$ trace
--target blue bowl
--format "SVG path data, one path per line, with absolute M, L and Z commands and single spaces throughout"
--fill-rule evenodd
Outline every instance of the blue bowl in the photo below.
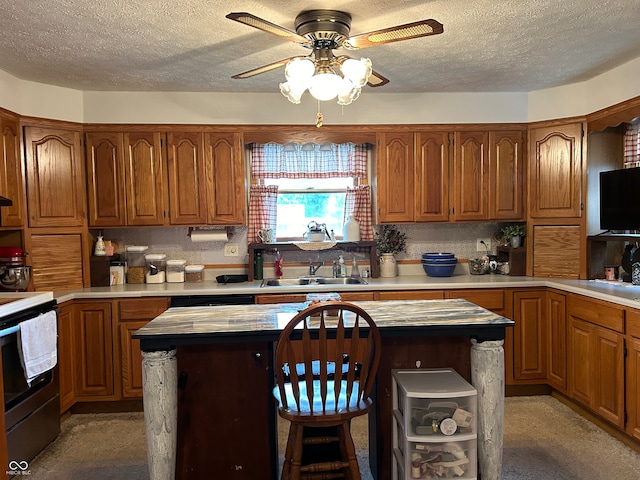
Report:
M 423 258 L 428 257 L 444 258 L 447 257 L 451 258 L 455 256 L 454 253 L 446 252 L 426 252 L 428 253 L 423 253 L 422 256 Z
M 457 263 L 457 258 L 455 257 L 450 258 L 446 257 L 448 258 L 422 258 L 422 263 L 443 264 L 453 263 Z
M 445 265 L 423 264 L 423 268 L 425 272 L 428 276 L 435 277 L 448 277 L 452 276 L 456 266 L 456 264 Z

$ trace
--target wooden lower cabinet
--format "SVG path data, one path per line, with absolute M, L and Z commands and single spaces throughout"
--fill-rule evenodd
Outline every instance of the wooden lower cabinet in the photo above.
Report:
M 624 364 L 625 339 L 623 334 L 624 314 L 622 307 L 576 295 L 569 295 L 568 311 L 568 391 L 570 396 L 618 427 L 624 428 L 625 387 Z
M 547 376 L 546 361 L 547 343 L 545 315 L 546 311 L 545 304 L 545 290 L 528 290 L 526 291 L 514 291 L 513 296 L 513 319 L 515 323 L 513 330 L 514 342 L 513 346 L 514 364 L 514 380 L 545 380 Z
M 119 300 L 118 330 L 120 353 L 121 393 L 123 398 L 142 398 L 142 357 L 139 340 L 132 339 L 132 334 L 166 310 L 169 306 L 169 297 L 163 297 L 157 298 L 144 297 L 140 298 Z
M 58 310 L 58 372 L 60 395 L 60 412 L 62 413 L 68 410 L 72 406 L 75 401 L 74 378 L 74 366 L 75 352 L 73 342 L 73 312 L 74 308 L 72 304 L 60 306 Z
M 547 291 L 546 296 L 546 313 L 547 377 L 548 383 L 553 387 L 564 393 L 567 393 L 567 325 L 566 302 L 566 295 L 552 291 Z
M 640 338 L 633 336 L 628 339 L 628 351 L 626 375 L 626 400 L 628 419 L 626 427 L 626 432 L 637 439 L 640 439 Z
M 77 362 L 74 369 L 75 377 L 75 388 L 76 400 L 115 399 L 114 358 L 114 323 L 112 317 L 112 305 L 110 301 L 104 302 L 81 302 L 75 304 L 75 315 L 72 335 Z

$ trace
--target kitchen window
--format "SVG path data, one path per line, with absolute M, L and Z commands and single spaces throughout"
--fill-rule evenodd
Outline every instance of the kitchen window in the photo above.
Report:
M 329 232 L 333 229 L 338 240 L 342 237 L 342 226 L 347 217 L 353 215 L 361 223 L 363 240 L 372 239 L 370 189 L 366 183 L 368 171 L 368 154 L 366 145 L 342 144 L 290 144 L 282 145 L 271 143 L 267 144 L 252 144 L 250 149 L 252 180 L 249 213 L 249 241 L 257 241 L 255 235 L 260 228 L 272 228 L 276 230 L 277 241 L 300 240 L 310 222 L 325 223 Z

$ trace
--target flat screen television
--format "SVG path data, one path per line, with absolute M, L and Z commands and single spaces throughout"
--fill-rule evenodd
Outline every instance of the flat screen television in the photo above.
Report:
M 640 230 L 640 168 L 632 168 L 600 172 L 600 228 L 604 230 Z

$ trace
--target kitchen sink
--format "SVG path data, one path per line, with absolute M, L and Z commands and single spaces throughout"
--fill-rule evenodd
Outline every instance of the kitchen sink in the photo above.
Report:
M 261 287 L 276 286 L 289 286 L 304 285 L 308 286 L 319 285 L 345 285 L 349 284 L 358 285 L 367 285 L 366 279 L 358 278 L 344 277 L 340 278 L 326 277 L 301 277 L 299 278 L 281 279 L 269 278 L 262 281 Z

